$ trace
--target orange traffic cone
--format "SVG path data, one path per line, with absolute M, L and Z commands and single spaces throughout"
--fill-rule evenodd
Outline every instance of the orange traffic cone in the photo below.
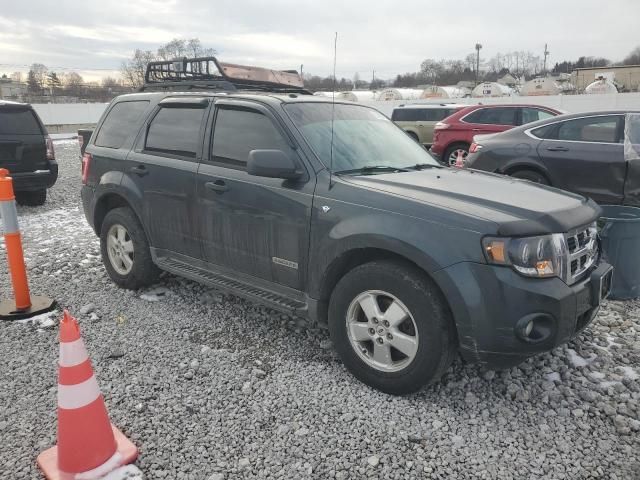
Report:
M 93 371 L 92 366 L 82 339 L 77 321 L 65 310 L 60 326 L 60 348 L 58 394 L 58 422 L 57 445 L 41 453 L 36 460 L 48 480 L 91 480 L 100 478 L 117 468 L 134 461 L 138 453 L 136 446 L 125 437 L 109 420 L 108 414 Z
M 454 163 L 455 168 L 464 168 L 465 166 L 464 158 L 462 150 L 458 150 L 458 153 L 455 164 Z

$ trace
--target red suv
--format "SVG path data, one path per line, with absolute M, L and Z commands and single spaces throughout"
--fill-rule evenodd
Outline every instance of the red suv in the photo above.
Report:
M 464 159 L 467 155 L 471 144 L 475 135 L 496 133 L 508 130 L 516 126 L 560 115 L 562 112 L 548 107 L 533 105 L 473 105 L 460 110 L 435 125 L 431 152 L 443 163 L 453 165 L 461 152 Z

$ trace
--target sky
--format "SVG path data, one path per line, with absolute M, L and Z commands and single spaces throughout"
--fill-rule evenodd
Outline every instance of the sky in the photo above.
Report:
M 299 69 L 302 63 L 304 72 L 326 76 L 332 73 L 334 33 L 338 32 L 336 76 L 352 78 L 357 71 L 361 79 L 369 80 L 374 69 L 378 78 L 391 78 L 400 73 L 417 71 L 424 58 L 444 58 L 461 59 L 473 52 L 475 43 L 482 43 L 481 57 L 487 59 L 499 52 L 528 50 L 542 56 L 546 42 L 549 47 L 549 64 L 583 55 L 604 57 L 619 61 L 640 44 L 639 24 L 640 0 L 534 0 L 515 2 L 511 0 L 401 1 L 326 0 L 322 1 L 295 0 L 32 0 L 22 1 L 0 0 L 0 74 L 27 70 L 31 63 L 43 63 L 56 72 L 78 71 L 88 80 L 117 75 L 122 61 L 130 57 L 135 48 L 152 50 L 174 38 L 199 38 L 206 47 L 215 48 L 222 61 L 285 69 Z

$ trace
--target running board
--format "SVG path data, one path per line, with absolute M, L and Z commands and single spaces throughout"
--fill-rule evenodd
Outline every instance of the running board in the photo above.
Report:
M 162 269 L 167 271 L 233 294 L 287 313 L 303 316 L 307 315 L 307 304 L 258 287 L 241 282 L 222 275 L 201 269 L 172 258 L 160 257 L 156 259 L 157 265 Z

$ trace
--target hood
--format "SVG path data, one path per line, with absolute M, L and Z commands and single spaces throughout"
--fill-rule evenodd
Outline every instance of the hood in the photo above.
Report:
M 428 170 L 376 175 L 342 177 L 345 181 L 366 188 L 409 199 L 427 206 L 437 207 L 497 224 L 496 234 L 510 236 L 536 235 L 550 233 L 563 233 L 595 221 L 599 217 L 600 209 L 593 201 L 580 196 L 549 187 L 537 185 L 527 181 L 473 170 L 445 168 Z M 428 217 L 428 210 L 424 211 L 424 218 Z

